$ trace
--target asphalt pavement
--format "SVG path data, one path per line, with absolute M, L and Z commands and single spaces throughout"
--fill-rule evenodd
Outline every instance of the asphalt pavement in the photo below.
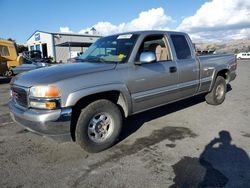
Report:
M 250 68 L 250 61 L 242 61 L 238 63 L 237 78 L 230 85 L 224 103 L 218 106 L 212 106 L 205 103 L 204 96 L 198 96 L 135 115 L 130 117 L 124 121 L 124 128 L 119 142 L 111 148 L 101 153 L 91 154 L 84 152 L 79 146 L 72 142 L 61 143 L 33 134 L 19 126 L 11 120 L 7 106 L 9 95 L 9 79 L 0 78 L 0 187 L 103 187 L 132 188 L 137 187 L 146 188 L 169 187 L 173 188 L 206 187 L 226 187 L 233 188 L 238 187 L 245 188 L 250 187 Z

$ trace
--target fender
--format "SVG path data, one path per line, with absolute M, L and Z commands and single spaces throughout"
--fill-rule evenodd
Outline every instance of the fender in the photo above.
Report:
M 214 71 L 212 75 L 212 79 L 211 84 L 209 90 L 210 91 L 211 91 L 213 87 L 217 77 L 218 73 L 221 71 L 229 72 L 229 70 L 227 66 L 228 65 L 221 65 L 217 67 L 216 68 Z
M 129 90 L 128 89 L 125 84 L 107 84 L 103 85 L 100 85 L 92 87 L 82 89 L 74 92 L 70 94 L 69 95 L 66 100 L 65 106 L 73 106 L 81 99 L 87 96 L 104 92 L 113 91 L 119 91 L 120 93 L 120 95 L 117 102 L 123 109 L 126 117 L 131 114 L 132 110 L 132 102 Z

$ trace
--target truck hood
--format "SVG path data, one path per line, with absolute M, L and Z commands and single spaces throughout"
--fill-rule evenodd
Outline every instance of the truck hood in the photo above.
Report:
M 16 76 L 12 82 L 15 85 L 17 85 L 25 87 L 30 87 L 36 85 L 46 85 L 51 84 L 56 82 L 85 74 L 88 74 L 96 72 L 110 70 L 115 68 L 116 64 L 114 62 L 113 64 L 109 63 L 93 63 L 83 62 L 85 63 L 64 64 L 57 65 L 49 67 L 37 69 L 20 75 Z

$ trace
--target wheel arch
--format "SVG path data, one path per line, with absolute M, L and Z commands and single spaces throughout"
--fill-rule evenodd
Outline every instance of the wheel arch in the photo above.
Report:
M 214 74 L 213 80 L 209 90 L 210 92 L 214 86 L 216 79 L 218 76 L 222 76 L 226 81 L 227 84 L 229 81 L 229 74 L 230 70 L 226 68 L 225 68 L 223 69 L 222 69 L 218 71 Z
M 221 76 L 226 80 L 226 84 L 227 83 L 229 82 L 229 71 L 230 73 L 229 69 L 224 69 L 220 70 L 217 74 L 216 77 Z
M 97 101 L 95 100 L 105 99 L 109 100 L 114 103 L 117 104 L 123 116 L 126 117 L 131 114 L 132 109 L 131 104 L 131 100 L 129 96 L 130 96 L 128 90 L 120 89 L 118 87 L 115 89 L 105 89 L 101 90 L 96 88 L 95 91 L 99 91 L 100 92 L 95 92 L 79 91 L 77 92 L 78 94 L 75 93 L 74 97 L 78 96 L 76 100 L 72 100 L 71 104 L 72 108 L 72 114 L 70 130 L 73 141 L 75 141 L 75 130 L 77 121 L 82 108 L 83 108 L 92 102 Z M 83 92 L 84 93 L 86 94 L 84 96 Z M 82 94 L 81 96 L 80 98 L 80 94 Z

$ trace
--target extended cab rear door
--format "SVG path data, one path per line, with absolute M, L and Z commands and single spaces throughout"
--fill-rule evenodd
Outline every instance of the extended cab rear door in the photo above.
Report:
M 197 92 L 199 85 L 200 80 L 199 79 L 200 75 L 199 74 L 199 63 L 196 59 L 195 53 L 193 49 L 192 43 L 188 35 L 181 33 L 176 33 L 172 32 L 174 33 L 169 33 L 169 37 L 172 44 L 172 52 L 175 57 L 173 58 L 176 60 L 178 72 L 179 74 L 179 97 L 181 98 L 185 98 L 193 95 Z

